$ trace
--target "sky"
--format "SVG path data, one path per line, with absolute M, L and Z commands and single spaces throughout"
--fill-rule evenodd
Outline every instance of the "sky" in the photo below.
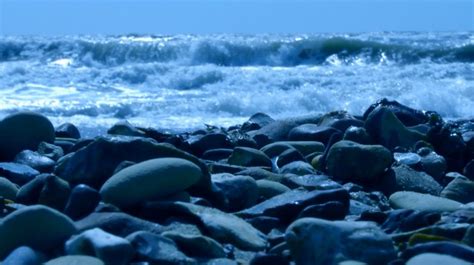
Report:
M 27 35 L 31 34 L 50 35 L 79 34 L 189 34 L 236 33 L 250 34 L 259 33 L 300 33 L 345 32 L 404 31 L 474 31 L 474 0 L 315 0 L 174 0 L 122 0 L 118 1 L 108 0 L 0 0 L 0 35 Z

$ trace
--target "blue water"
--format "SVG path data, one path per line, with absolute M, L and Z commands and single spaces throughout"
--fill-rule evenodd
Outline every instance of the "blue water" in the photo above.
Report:
M 15 111 L 28 109 L 46 114 L 56 124 L 68 121 L 76 124 L 83 129 L 98 127 L 106 128 L 123 118 L 136 125 L 179 131 L 198 128 L 210 124 L 226 126 L 242 122 L 256 112 L 264 112 L 276 118 L 340 110 L 361 114 L 370 104 L 383 97 L 396 100 L 416 108 L 436 111 L 448 118 L 474 118 L 474 32 L 449 33 L 389 33 L 294 35 L 214 35 L 140 36 L 136 35 L 118 36 L 66 36 L 52 37 L 30 36 L 0 37 L 0 118 Z

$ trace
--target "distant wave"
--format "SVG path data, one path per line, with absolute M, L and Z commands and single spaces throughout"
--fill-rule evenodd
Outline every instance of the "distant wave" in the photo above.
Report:
M 212 64 L 220 66 L 281 66 L 318 65 L 330 63 L 335 59 L 340 63 L 351 63 L 361 60 L 365 63 L 377 63 L 390 62 L 402 64 L 411 64 L 426 60 L 443 63 L 450 62 L 474 62 L 474 44 L 455 46 L 412 45 L 409 41 L 401 42 L 383 42 L 345 37 L 313 37 L 288 39 L 282 38 L 261 38 L 238 36 L 200 37 L 187 36 L 180 38 L 150 37 L 146 39 L 130 36 L 97 38 L 89 37 L 67 37 L 51 39 L 20 37 L 0 38 L 0 61 L 29 60 L 49 61 L 64 58 L 72 58 L 77 66 L 97 67 L 121 65 L 129 63 L 174 63 L 182 65 L 189 65 Z

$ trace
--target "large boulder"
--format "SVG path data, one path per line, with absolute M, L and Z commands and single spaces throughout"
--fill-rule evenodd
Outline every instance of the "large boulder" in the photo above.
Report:
M 326 160 L 326 167 L 328 174 L 344 181 L 350 181 L 358 183 L 375 183 L 388 167 L 389 168 L 392 162 L 392 155 L 389 150 L 380 145 L 363 145 L 350 141 L 343 140 L 336 143 L 330 148 Z
M 43 141 L 51 143 L 55 140 L 55 131 L 51 122 L 43 115 L 31 112 L 19 112 L 14 114 L 13 114 L 6 117 L 0 121 L 0 161 L 10 161 L 21 151 L 27 149 L 32 150 L 36 150 L 39 144 Z
M 188 160 L 177 158 L 159 158 L 142 162 L 128 167 L 120 171 L 107 180 L 102 187 L 100 191 L 103 200 L 119 207 L 126 207 L 148 200 L 167 196 L 184 190 L 188 188 L 199 181 L 202 176 L 202 172 L 198 166 Z
M 416 131 L 408 129 L 394 114 L 390 109 L 382 106 L 381 106 L 374 109 L 366 118 L 365 127 L 368 132 L 376 142 L 392 150 L 398 146 L 406 148 L 412 148 L 415 143 L 421 140 L 426 140 L 426 136 Z
M 204 194 L 210 190 L 210 176 L 208 172 L 207 166 L 194 156 L 190 154 L 180 150 L 169 144 L 160 143 L 148 138 L 120 136 L 122 137 L 98 137 L 93 142 L 60 160 L 55 170 L 55 174 L 66 180 L 72 184 L 86 184 L 92 187 L 99 189 L 106 180 L 111 177 L 119 164 L 124 161 L 141 162 L 155 158 L 174 157 L 188 160 L 199 166 L 203 174 L 203 176 L 195 186 L 196 191 Z
M 36 250 L 47 251 L 51 250 L 59 246 L 72 235 L 76 233 L 76 228 L 72 220 L 58 211 L 45 206 L 36 205 L 30 206 L 17 210 L 0 221 L 0 259 L 2 259 L 14 249 L 21 246 L 28 246 Z
M 339 221 L 328 221 L 316 218 L 303 218 L 297 220 L 289 226 L 286 232 L 286 240 L 292 256 L 298 265 L 314 265 L 323 264 L 325 265 L 338 264 L 343 261 L 351 259 L 370 264 L 387 264 L 396 258 L 396 252 L 391 238 L 373 223 L 367 222 Z

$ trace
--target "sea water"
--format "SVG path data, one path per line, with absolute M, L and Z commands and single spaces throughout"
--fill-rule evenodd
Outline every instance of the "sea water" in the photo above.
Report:
M 0 118 L 20 110 L 29 110 L 39 112 L 49 117 L 55 125 L 70 121 L 80 127 L 83 132 L 104 130 L 118 121 L 126 119 L 134 125 L 174 131 L 182 131 L 202 128 L 205 124 L 227 126 L 240 123 L 256 112 L 264 112 L 275 118 L 341 110 L 360 115 L 372 102 L 385 97 L 419 109 L 437 111 L 445 118 L 474 118 L 474 32 L 421 33 L 411 32 L 399 33 L 383 32 L 358 34 L 268 35 L 186 35 L 164 36 L 142 35 L 105 36 L 0 36 Z

